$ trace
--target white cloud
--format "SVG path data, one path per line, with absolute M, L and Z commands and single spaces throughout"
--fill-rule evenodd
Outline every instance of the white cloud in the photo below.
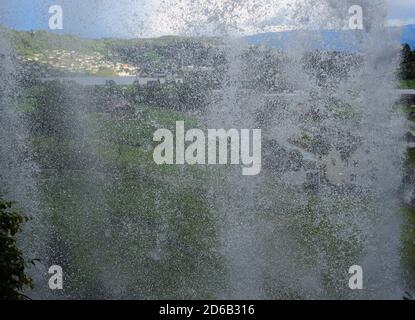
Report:
M 389 19 L 387 24 L 389 25 L 387 26 L 398 27 L 404 26 L 406 25 L 415 24 L 415 18 L 410 18 L 406 19 Z
M 291 1 L 288 0 L 200 0 L 156 0 L 158 9 L 153 12 L 153 16 L 150 16 L 152 32 L 160 34 L 211 34 L 236 33 L 240 34 L 253 33 L 270 26 L 264 26 L 262 23 L 278 15 L 279 11 Z M 280 24 L 279 29 L 284 28 Z
M 389 11 L 388 20 L 388 25 L 395 26 L 400 26 L 415 23 L 415 0 L 388 0 L 388 7 Z

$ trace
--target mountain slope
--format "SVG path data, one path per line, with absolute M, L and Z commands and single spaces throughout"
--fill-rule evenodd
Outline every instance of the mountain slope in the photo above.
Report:
M 309 37 L 313 37 L 317 39 L 317 41 L 310 42 L 311 46 L 310 49 L 332 50 L 343 51 L 357 51 L 357 46 L 355 42 L 355 31 L 346 31 L 325 30 L 320 32 L 312 31 L 307 32 L 303 31 L 290 31 L 274 33 L 263 33 L 245 37 L 245 40 L 249 43 L 255 45 L 263 45 L 275 48 L 282 49 L 286 48 L 288 44 L 294 41 L 306 41 Z M 402 26 L 401 44 L 408 43 L 411 47 L 415 49 L 415 25 Z

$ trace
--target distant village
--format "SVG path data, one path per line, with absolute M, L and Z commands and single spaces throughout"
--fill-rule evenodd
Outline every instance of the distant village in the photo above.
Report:
M 124 63 L 118 62 L 112 62 L 106 59 L 102 54 L 95 52 L 91 54 L 85 54 L 74 51 L 58 50 L 46 50 L 43 52 L 34 53 L 33 55 L 21 57 L 23 63 L 30 64 L 32 68 L 42 71 L 42 66 L 47 66 L 60 71 L 65 72 L 93 75 L 120 76 L 129 76 L 138 75 L 140 68 Z
M 214 68 L 206 67 L 196 67 L 192 65 L 180 67 L 180 74 L 160 71 L 150 73 L 138 66 L 134 66 L 127 63 L 110 61 L 104 55 L 97 52 L 86 54 L 75 51 L 59 50 L 46 50 L 17 58 L 24 64 L 26 68 L 37 74 L 40 78 L 51 78 L 65 76 L 93 76 L 105 78 L 114 77 L 126 77 L 125 81 L 129 81 L 133 77 L 140 85 L 149 86 L 167 83 L 184 83 L 184 75 L 189 74 L 196 71 L 209 72 Z

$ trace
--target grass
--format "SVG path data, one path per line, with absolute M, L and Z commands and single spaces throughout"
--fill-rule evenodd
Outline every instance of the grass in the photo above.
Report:
M 408 287 L 412 287 L 415 286 L 415 244 L 414 240 L 415 238 L 415 209 L 403 208 L 400 211 L 404 219 L 402 235 L 403 248 L 402 249 L 402 258 L 403 262 L 407 267 L 409 271 L 408 275 L 410 284 Z
M 400 88 L 403 89 L 415 89 L 415 79 L 413 80 L 402 80 L 401 83 Z
M 406 161 L 407 165 L 411 166 L 412 168 L 415 164 L 415 148 L 408 148 L 407 150 Z
M 223 257 L 218 250 L 220 214 L 211 209 L 204 190 L 206 185 L 215 183 L 219 186 L 223 184 L 222 175 L 214 183 L 215 176 L 208 170 L 202 170 L 200 166 L 157 166 L 152 159 L 153 142 L 151 137 L 157 128 L 166 128 L 174 131 L 175 121 L 184 120 L 187 127 L 200 127 L 197 121 L 179 112 L 139 105 L 140 116 L 133 119 L 114 118 L 107 114 L 90 112 L 85 118 L 88 133 L 80 140 L 61 140 L 51 137 L 38 137 L 32 140 L 35 152 L 41 157 L 56 165 L 63 156 L 70 164 L 91 153 L 105 163 L 104 169 L 116 169 L 101 172 L 97 170 L 63 171 L 50 176 L 44 175 L 39 183 L 45 222 L 60 239 L 56 243 L 52 240 L 52 248 L 70 262 L 61 261 L 68 275 L 67 291 L 72 293 L 75 298 L 101 298 L 99 290 L 103 283 L 114 286 L 114 297 L 140 299 L 213 299 L 220 288 L 227 285 L 223 278 L 226 273 Z M 291 193 L 282 186 L 272 184 L 264 185 L 257 203 L 262 199 L 273 199 L 263 208 L 259 208 L 255 217 L 276 230 L 264 238 L 264 244 L 272 244 L 278 241 L 278 226 L 284 225 L 290 233 L 297 236 L 292 248 L 299 271 L 307 274 L 322 250 L 332 257 L 326 267 L 334 273 L 325 272 L 322 276 L 322 283 L 328 288 L 340 288 L 346 280 L 343 266 L 349 266 L 362 254 L 357 232 L 353 229 L 354 217 L 351 213 L 359 206 L 359 212 L 370 212 L 365 203 L 339 196 L 323 203 L 313 195 Z M 265 270 L 266 290 L 270 296 L 280 297 L 282 281 L 270 270 Z M 413 256 L 413 246 L 410 248 L 414 228 L 406 233 L 408 246 L 407 253 Z M 341 215 L 344 224 L 332 222 L 331 213 Z M 139 176 L 131 174 L 129 170 L 139 168 L 145 173 Z M 270 256 L 266 258 L 277 263 L 281 256 Z M 349 236 L 347 240 L 337 238 L 343 231 Z M 30 103 L 21 105 L 22 110 L 30 110 Z M 415 161 L 414 151 L 407 154 L 410 160 Z M 311 145 L 314 141 L 309 137 L 302 138 Z M 282 288 L 288 292 L 290 288 Z
M 99 174 L 74 172 L 43 179 L 41 185 L 43 205 L 47 207 L 46 224 L 53 227 L 53 233 L 59 235 L 59 242 L 53 244 L 53 248 L 71 262 L 67 265 L 63 262 L 68 275 L 67 290 L 74 293 L 76 297 L 86 298 L 97 297 L 98 293 L 90 290 L 95 287 L 104 279 L 124 289 L 117 296 L 141 299 L 170 298 L 213 298 L 214 288 L 219 288 L 223 280 L 220 276 L 222 267 L 221 258 L 216 250 L 218 244 L 216 220 L 209 213 L 209 209 L 204 197 L 189 189 L 176 187 L 149 179 L 137 179 L 126 174 L 104 177 Z
M 123 290 L 114 296 L 141 299 L 192 299 L 213 299 L 217 289 L 224 285 L 223 259 L 218 251 L 217 220 L 210 212 L 203 188 L 206 184 L 204 172 L 197 165 L 184 168 L 176 166 L 159 166 L 154 163 L 152 156 L 152 135 L 157 127 L 174 128 L 175 121 L 184 120 L 192 126 L 197 123 L 183 114 L 165 109 L 140 106 L 141 117 L 134 119 L 113 118 L 107 114 L 91 113 L 86 117 L 87 135 L 80 140 L 62 139 L 55 137 L 38 137 L 30 139 L 37 157 L 48 163 L 48 167 L 65 167 L 65 163 L 86 162 L 78 159 L 87 159 L 94 156 L 104 163 L 104 169 L 110 168 L 115 170 L 62 170 L 57 173 L 44 172 L 39 182 L 44 224 L 50 226 L 52 249 L 68 260 L 59 261 L 68 272 L 67 291 L 77 298 L 101 298 L 98 288 L 102 285 L 101 281 L 109 281 Z M 130 174 L 129 169 L 141 168 L 142 175 Z M 54 240 L 56 234 L 59 240 Z
M 110 77 L 117 76 L 117 73 L 111 69 L 105 68 L 101 68 L 98 72 L 95 73 L 91 73 L 91 75 L 99 77 Z
M 181 113 L 165 109 L 145 106 L 140 106 L 141 116 L 136 119 L 130 119 L 112 118 L 109 114 L 99 113 L 90 113 L 85 118 L 83 126 L 89 129 L 85 137 L 75 140 L 44 136 L 30 139 L 38 161 L 43 167 L 50 168 L 56 167 L 64 168 L 69 164 L 79 170 L 92 165 L 102 167 L 125 169 L 141 169 L 154 176 L 170 178 L 180 177 L 185 180 L 198 181 L 203 186 L 208 176 L 207 167 L 199 166 L 157 165 L 153 159 L 153 151 L 157 144 L 153 139 L 154 132 L 159 128 L 167 128 L 174 132 L 176 121 L 183 120 L 187 127 L 199 127 L 196 120 L 188 117 Z

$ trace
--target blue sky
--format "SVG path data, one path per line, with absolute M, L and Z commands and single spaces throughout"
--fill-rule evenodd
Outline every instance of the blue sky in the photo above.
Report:
M 48 29 L 48 25 L 49 15 L 48 10 L 51 5 L 59 5 L 63 7 L 64 28 L 63 32 L 80 35 L 86 37 L 102 37 L 119 36 L 123 37 L 131 35 L 129 31 L 123 29 L 119 22 L 125 19 L 133 19 L 134 17 L 123 12 L 130 6 L 135 4 L 138 1 L 117 1 L 95 0 L 0 0 L 0 23 L 12 28 L 20 30 L 27 30 Z
M 138 37 L 158 36 L 167 32 L 159 27 L 164 25 L 159 22 L 153 22 L 156 15 L 155 8 L 160 0 L 0 0 L 0 23 L 12 28 L 20 30 L 47 29 L 49 16 L 48 9 L 50 5 L 61 5 L 64 11 L 64 32 L 92 38 L 111 37 L 121 37 L 125 38 Z M 389 0 L 389 24 L 394 25 L 415 24 L 415 0 Z
M 390 23 L 394 25 L 398 25 L 415 24 L 415 0 L 389 0 L 389 17 Z

